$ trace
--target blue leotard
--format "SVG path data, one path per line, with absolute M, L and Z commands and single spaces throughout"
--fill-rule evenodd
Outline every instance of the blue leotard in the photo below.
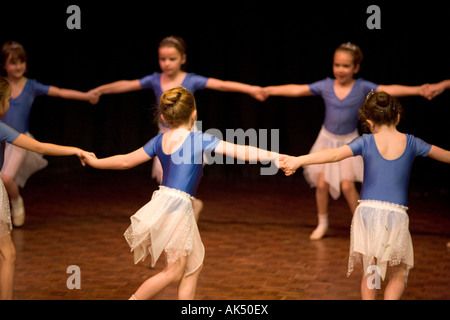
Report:
M 161 86 L 161 73 L 157 72 L 144 77 L 139 80 L 140 84 L 143 89 L 151 89 L 154 93 L 158 102 L 163 93 Z M 197 75 L 193 73 L 187 73 L 181 85 L 181 86 L 185 88 L 193 94 L 198 90 L 204 90 L 209 79 L 203 76 Z
M 0 122 L 0 143 L 5 143 L 3 142 L 11 143 L 15 141 L 20 134 L 20 133 L 15 130 L 1 121 Z M 0 168 L 2 168 L 4 160 L 4 148 L 0 146 Z
M 349 94 L 342 100 L 337 97 L 334 90 L 334 85 L 335 79 L 328 78 L 308 85 L 312 95 L 319 95 L 323 98 L 325 105 L 325 113 L 324 126 L 326 130 L 336 135 L 344 135 L 352 133 L 357 129 L 358 123 L 358 111 L 367 95 L 372 90 L 376 90 L 379 85 L 361 78 L 356 80 Z
M 407 138 L 406 148 L 402 155 L 398 158 L 393 160 L 387 160 L 382 157 L 377 148 L 373 134 L 365 134 L 348 144 L 355 156 L 360 155 L 363 157 L 364 165 L 364 178 L 361 191 L 360 200 L 377 200 L 407 206 L 407 195 L 411 169 L 415 157 L 419 156 L 426 157 L 431 149 L 431 145 L 416 137 L 406 134 Z
M 6 114 L 4 118 L 4 122 L 21 133 L 27 132 L 29 127 L 29 119 L 32 105 L 35 97 L 47 94 L 49 90 L 50 86 L 42 84 L 35 80 L 28 79 L 21 93 L 18 97 L 10 99 L 10 107 Z
M 145 152 L 152 158 L 156 156 L 160 159 L 164 174 L 160 185 L 183 191 L 194 197 L 203 172 L 203 151 L 214 151 L 220 140 L 209 134 L 198 131 L 196 132 L 191 132 L 180 147 L 176 151 L 171 154 L 166 154 L 162 148 L 162 140 L 164 133 L 159 134 L 148 142 L 144 147 Z

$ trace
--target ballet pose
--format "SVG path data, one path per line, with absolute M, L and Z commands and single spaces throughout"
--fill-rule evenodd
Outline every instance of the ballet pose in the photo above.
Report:
M 164 270 L 145 281 L 132 296 L 132 299 L 150 299 L 172 283 L 178 283 L 178 299 L 194 299 L 198 277 L 203 264 L 205 250 L 197 226 L 192 203 L 203 171 L 203 156 L 205 152 L 220 154 L 248 161 L 277 161 L 278 154 L 252 147 L 232 144 L 218 139 L 210 134 L 191 131 L 197 116 L 195 100 L 192 94 L 184 88 L 174 88 L 167 91 L 161 96 L 160 103 L 161 119 L 169 126 L 169 130 L 159 134 L 141 148 L 128 154 L 99 159 L 88 153 L 83 154 L 83 160 L 91 166 L 101 169 L 114 169 L 121 170 L 131 168 L 150 160 L 156 156 L 160 158 L 163 169 L 162 181 L 158 191 L 154 192 L 150 202 L 131 217 L 131 224 L 124 235 L 134 254 L 135 263 L 145 259 L 150 254 L 152 267 L 163 252 L 166 256 L 167 265 Z
M 29 79 L 24 76 L 27 70 L 27 55 L 25 49 L 20 43 L 13 41 L 9 41 L 3 44 L 1 51 L 1 69 L 4 73 L 12 88 L 12 96 L 10 102 L 10 108 L 4 117 L 3 121 L 10 126 L 19 132 L 32 137 L 32 135 L 28 132 L 30 115 L 33 102 L 36 97 L 44 95 L 66 99 L 89 101 L 94 104 L 98 102 L 98 97 L 93 93 L 87 93 L 69 89 L 60 88 L 49 85 L 45 85 L 33 79 Z M 1 171 L 1 177 L 9 196 L 11 203 L 12 220 L 15 227 L 19 227 L 23 225 L 25 221 L 25 211 L 23 199 L 20 193 L 20 188 L 24 187 L 29 177 L 37 171 L 47 166 L 47 161 L 41 155 L 15 146 L 7 143 L 5 149 L 5 159 L 3 167 Z
M 181 37 L 175 36 L 170 36 L 165 38 L 159 43 L 158 50 L 158 56 L 161 72 L 155 72 L 140 79 L 132 80 L 122 80 L 99 86 L 91 91 L 99 95 L 110 94 L 116 94 L 140 90 L 149 89 L 153 91 L 158 101 L 163 93 L 163 92 L 176 87 L 182 86 L 194 94 L 199 90 L 208 89 L 226 92 L 239 92 L 247 94 L 260 101 L 264 101 L 267 97 L 266 92 L 260 87 L 232 81 L 224 81 L 219 79 L 206 77 L 193 73 L 189 73 L 184 70 L 187 59 L 186 51 L 187 47 L 186 43 Z M 152 175 L 160 184 L 162 176 L 162 172 L 161 165 L 157 156 L 153 161 Z M 194 202 L 195 213 L 197 220 L 203 205 L 202 201 L 196 199 Z M 160 133 L 168 130 L 170 128 L 163 122 L 158 120 Z
M 0 181 L 0 276 L 0 300 L 9 300 L 13 298 L 15 262 L 16 251 L 10 234 L 12 230 L 12 226 L 8 195 L 6 190 L 2 181 Z M 0 141 L 9 143 L 17 147 L 21 148 L 42 154 L 53 156 L 70 156 L 74 155 L 81 156 L 82 150 L 78 148 L 62 146 L 46 143 L 42 143 L 28 136 L 17 131 L 0 120 Z M 0 117 L 4 116 L 10 105 L 11 93 L 12 89 L 10 84 L 4 77 L 0 77 Z M 3 148 L 0 148 L 0 167 L 3 163 L 4 155 Z
M 389 85 L 379 85 L 361 78 L 355 80 L 354 76 L 359 72 L 363 57 L 362 51 L 356 44 L 344 43 L 335 50 L 333 62 L 333 72 L 335 79 L 327 78 L 311 84 L 293 84 L 265 87 L 266 92 L 272 96 L 299 97 L 320 95 L 323 99 L 325 104 L 325 118 L 319 134 L 310 152 L 342 146 L 359 136 L 357 128 L 358 122 L 358 111 L 368 93 L 372 90 L 384 91 L 396 97 L 419 95 L 429 99 L 442 92 L 444 84 L 437 85 L 431 90 L 430 85 L 426 84 L 419 86 Z M 338 163 L 315 165 L 304 167 L 304 176 L 310 186 L 317 188 L 315 193 L 318 219 L 318 224 L 315 230 L 310 234 L 310 239 L 314 240 L 321 239 L 326 233 L 328 229 L 328 212 L 329 194 L 334 199 L 340 198 L 341 190 L 352 213 L 355 209 L 359 195 L 354 182 L 362 182 L 363 174 L 363 165 L 360 157 L 346 159 Z
M 333 163 L 360 155 L 364 162 L 364 177 L 359 204 L 354 213 L 352 221 L 348 270 L 348 276 L 353 272 L 355 263 L 360 263 L 364 269 L 361 284 L 361 295 L 363 299 L 375 299 L 380 288 L 376 286 L 376 277 L 388 280 L 384 295 L 384 299 L 400 299 L 404 292 L 409 271 L 414 266 L 413 249 L 409 227 L 409 218 L 407 212 L 407 195 L 411 169 L 414 159 L 418 156 L 427 157 L 450 164 L 450 151 L 431 145 L 412 135 L 401 133 L 397 129 L 403 107 L 397 99 L 384 92 L 371 92 L 367 97 L 359 113 L 359 117 L 362 127 L 370 132 L 341 147 L 323 150 L 299 157 L 288 157 L 280 156 L 280 168 L 285 170 L 286 175 L 291 175 L 300 167 L 312 164 Z

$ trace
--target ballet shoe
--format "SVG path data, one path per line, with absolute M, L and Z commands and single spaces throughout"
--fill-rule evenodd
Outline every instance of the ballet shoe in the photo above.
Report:
M 327 232 L 328 230 L 328 214 L 322 214 L 318 215 L 318 225 L 315 230 L 311 233 L 310 238 L 310 240 L 318 240 L 323 238 Z
M 310 238 L 310 240 L 319 240 L 323 238 L 326 234 L 328 230 L 328 228 L 320 225 L 311 233 Z
M 16 200 L 11 200 L 11 212 L 12 222 L 15 228 L 16 227 L 22 227 L 25 221 L 25 211 L 23 199 L 20 195 Z

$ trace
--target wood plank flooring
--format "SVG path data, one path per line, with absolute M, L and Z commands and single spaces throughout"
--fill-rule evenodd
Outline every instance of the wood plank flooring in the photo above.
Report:
M 244 177 L 231 175 L 205 175 L 196 196 L 204 201 L 204 209 L 199 220 L 199 228 L 206 250 L 204 267 L 199 279 L 196 300 L 359 300 L 360 270 L 355 271 L 350 277 L 346 277 L 351 216 L 344 200 L 330 201 L 330 230 L 327 237 L 319 241 L 309 241 L 309 235 L 316 225 L 314 190 L 307 186 L 300 173 L 296 177 L 286 178 L 281 175 L 270 177 Z M 135 265 L 123 234 L 129 224 L 129 217 L 148 201 L 158 185 L 149 178 L 149 174 L 136 171 L 120 172 L 97 171 L 90 169 L 73 173 L 45 169 L 31 178 L 22 193 L 26 206 L 27 216 L 25 225 L 12 233 L 17 252 L 14 299 L 20 300 L 127 300 L 143 281 L 163 268 L 163 262 L 158 262 L 154 270 L 143 264 Z M 450 298 L 450 250 L 445 246 L 450 239 L 450 198 L 447 190 L 433 190 L 426 194 L 412 190 L 410 197 L 410 228 L 414 245 L 415 261 L 403 299 L 408 300 L 446 300 Z M 70 275 L 66 270 L 71 264 L 80 267 L 81 289 L 68 290 L 66 282 Z M 166 300 L 176 299 L 176 287 L 170 287 L 156 298 Z

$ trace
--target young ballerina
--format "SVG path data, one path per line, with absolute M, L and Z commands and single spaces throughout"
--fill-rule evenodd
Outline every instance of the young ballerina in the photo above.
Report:
M 192 73 L 187 73 L 184 69 L 187 59 L 186 51 L 187 47 L 185 42 L 181 37 L 175 36 L 170 36 L 165 38 L 159 43 L 158 50 L 159 65 L 162 72 L 155 72 L 140 79 L 132 80 L 123 80 L 114 82 L 100 86 L 91 91 L 99 95 L 110 94 L 115 94 L 146 89 L 152 89 L 158 102 L 164 91 L 181 86 L 187 89 L 194 94 L 199 90 L 208 89 L 227 92 L 238 92 L 245 93 L 260 101 L 264 101 L 267 97 L 266 92 L 260 87 L 232 81 L 225 81 L 213 78 L 209 78 Z M 153 161 L 152 178 L 155 178 L 160 184 L 162 175 L 161 165 L 157 157 Z M 194 205 L 197 219 L 203 205 L 202 202 L 197 198 Z M 167 125 L 159 120 L 159 132 L 164 132 L 169 129 Z
M 384 91 L 395 97 L 420 95 L 430 100 L 434 96 L 428 84 L 417 86 L 389 85 L 379 85 L 361 78 L 355 80 L 354 76 L 359 72 L 363 57 L 361 49 L 356 44 L 346 43 L 341 45 L 335 50 L 333 62 L 333 74 L 335 79 L 328 78 L 311 84 L 293 84 L 265 87 L 266 92 L 271 96 L 299 97 L 319 95 L 323 98 L 325 105 L 325 118 L 320 132 L 310 152 L 342 146 L 359 136 L 357 128 L 358 122 L 358 111 L 367 94 L 372 90 Z M 304 176 L 310 186 L 317 188 L 315 193 L 318 219 L 318 225 L 309 238 L 313 240 L 321 239 L 326 233 L 328 229 L 328 210 L 329 194 L 334 199 L 340 198 L 341 190 L 352 213 L 356 207 L 359 195 L 354 182 L 362 182 L 362 175 L 363 165 L 360 157 L 346 159 L 338 163 L 308 166 L 304 168 Z M 436 88 L 434 94 L 438 94 L 440 88 Z
M 2 181 L 0 181 L 0 300 L 9 300 L 13 298 L 15 263 L 15 248 L 10 234 L 12 229 L 11 217 L 8 196 Z M 76 155 L 80 156 L 83 150 L 73 147 L 68 147 L 39 142 L 17 131 L 4 123 L 0 120 L 0 141 L 9 143 L 15 146 L 36 152 L 42 154 L 53 156 L 67 156 Z M 8 109 L 12 89 L 9 83 L 4 77 L 0 77 L 0 117 L 4 116 Z M 0 167 L 3 163 L 3 157 L 4 155 L 3 148 L 0 148 Z
M 144 259 L 150 254 L 153 267 L 163 251 L 166 256 L 166 266 L 164 270 L 145 281 L 131 297 L 133 299 L 150 299 L 172 283 L 178 283 L 178 299 L 194 299 L 197 281 L 204 259 L 204 247 L 197 226 L 192 203 L 203 172 L 203 153 L 211 152 L 249 161 L 276 161 L 278 154 L 252 147 L 237 145 L 222 141 L 207 133 L 190 132 L 197 116 L 196 103 L 193 95 L 184 88 L 174 88 L 165 92 L 160 99 L 161 118 L 170 128 L 167 132 L 158 134 L 143 147 L 128 154 L 98 159 L 86 152 L 82 158 L 88 165 L 101 169 L 128 169 L 150 160 L 156 156 L 160 158 L 164 172 L 159 190 L 154 192 L 150 202 L 131 217 L 131 225 L 126 231 L 124 235 L 134 254 L 135 264 Z
M 69 89 L 65 89 L 42 84 L 34 79 L 29 79 L 24 76 L 27 69 L 27 55 L 25 49 L 20 43 L 13 41 L 9 41 L 3 44 L 1 51 L 1 69 L 12 87 L 12 97 L 10 103 L 11 105 L 3 120 L 7 124 L 19 132 L 32 137 L 28 132 L 30 115 L 33 102 L 36 96 L 45 95 L 67 99 L 81 100 L 96 103 L 99 97 L 92 93 L 87 93 Z M 4 165 L 1 172 L 1 177 L 8 193 L 11 203 L 12 218 L 14 226 L 19 227 L 23 225 L 25 221 L 25 210 L 23 200 L 20 194 L 19 187 L 23 188 L 26 182 L 31 175 L 47 165 L 47 161 L 40 155 L 36 153 L 22 149 L 8 143 L 5 148 L 5 158 Z
M 414 265 L 413 258 L 413 248 L 409 228 L 409 219 L 407 213 L 407 194 L 411 168 L 416 156 L 427 157 L 450 164 L 450 151 L 431 145 L 416 137 L 399 132 L 396 128 L 403 108 L 397 99 L 384 92 L 373 92 L 368 95 L 359 113 L 359 118 L 363 127 L 370 130 L 371 134 L 365 134 L 346 145 L 332 149 L 328 149 L 298 157 L 288 157 L 280 156 L 280 168 L 285 170 L 286 175 L 291 175 L 300 167 L 312 164 L 335 162 L 348 158 L 361 155 L 364 162 L 364 176 L 360 199 L 352 220 L 348 275 L 353 271 L 355 263 L 360 263 L 364 269 L 361 284 L 361 295 L 363 299 L 375 299 L 379 288 L 373 287 L 373 269 L 377 272 L 374 276 L 388 279 L 384 295 L 384 299 L 400 299 L 404 291 L 409 271 Z

